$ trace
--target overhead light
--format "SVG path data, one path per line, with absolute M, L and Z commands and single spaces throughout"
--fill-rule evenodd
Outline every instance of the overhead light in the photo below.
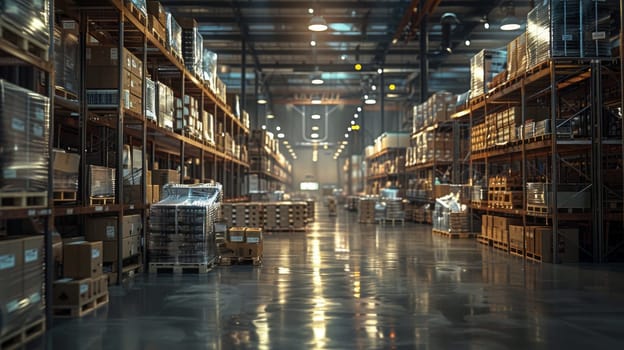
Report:
M 351 125 L 355 125 L 355 120 L 351 120 L 350 124 L 351 122 Z
M 392 91 L 396 90 L 396 84 L 392 83 L 391 82 L 388 86 L 388 88 L 391 92 Z
M 260 104 L 267 104 L 268 101 L 267 100 L 266 96 L 263 94 L 259 94 L 257 98 L 257 103 Z
M 515 6 L 511 0 L 503 5 L 504 7 L 505 16 L 501 23 L 500 29 L 504 31 L 510 31 L 517 30 L 521 28 L 521 24 L 519 19 L 515 15 Z
M 400 97 L 400 95 L 395 93 L 390 93 L 386 94 L 386 97 L 389 98 L 396 98 Z
M 354 114 L 354 119 L 357 119 L 359 116 L 359 114 L 357 113 Z
M 344 54 L 343 53 L 340 57 L 341 60 L 344 61 L 348 58 L 348 55 Z
M 347 142 L 346 140 L 342 142 L 342 144 L 347 145 L 348 144 L 348 140 Z
M 313 133 L 309 136 L 314 139 L 319 138 L 319 134 L 317 133 Z
M 310 43 L 311 46 L 314 47 L 318 44 L 317 43 L 315 40 L 311 40 Z
M 312 116 L 311 114 L 311 119 L 316 120 L 321 119 L 321 115 L 317 114 L 313 114 Z
M 319 129 L 319 127 L 317 126 L 312 126 L 311 129 L 313 131 L 318 131 Z
M 357 109 L 358 112 L 361 112 L 362 111 L 362 107 L 358 106 Z
M 261 128 L 262 130 L 266 130 L 266 125 L 262 125 Z
M 368 105 L 372 105 L 376 104 L 376 100 L 374 96 L 371 96 L 365 95 L 365 98 L 364 103 Z
M 398 38 L 393 38 L 392 40 L 392 44 L 397 44 L 398 42 Z
M 281 139 L 285 137 L 284 133 L 278 133 L 277 136 L 277 138 Z
M 465 46 L 469 46 L 471 45 L 471 41 L 470 39 L 466 39 L 465 42 Z
M 309 14 L 313 14 L 314 13 L 314 9 L 313 8 L 309 8 L 308 11 Z
M 372 85 L 371 88 L 372 91 L 376 91 L 377 87 L 376 89 L 376 85 Z
M 354 66 L 354 69 L 357 71 L 361 71 L 362 69 L 362 65 L 360 63 L 356 63 Z
M 313 97 L 311 100 L 311 104 L 321 104 L 322 102 L 322 100 L 321 99 L 317 97 Z
M 283 144 L 288 145 L 289 143 L 286 139 L 285 141 L 284 139 Z
M 359 131 L 360 129 L 360 125 L 355 124 L 355 125 L 352 126 L 352 130 L 355 131 Z
M 452 32 L 452 26 L 460 23 L 455 13 L 446 12 L 441 16 L 440 23 L 442 27 L 442 30 L 440 49 L 443 52 L 448 53 L 452 53 L 452 40 L 451 36 Z
M 267 119 L 274 119 L 275 117 L 275 115 L 273 113 L 269 112 L 266 116 Z
M 352 130 L 351 127 L 348 127 L 347 130 L 349 132 L 353 131 Z
M 382 68 L 378 68 L 377 71 L 378 74 L 383 74 L 383 69 Z
M 313 16 L 310 21 L 308 26 L 308 30 L 318 32 L 324 31 L 328 29 L 328 26 L 326 22 L 322 16 Z
M 500 29 L 504 31 L 512 31 L 517 30 L 521 28 L 521 24 L 520 24 L 518 19 L 514 16 L 508 16 L 503 19 L 501 23 Z
M 322 74 L 320 73 L 318 73 L 314 75 L 311 81 L 312 84 L 315 85 L 321 85 L 325 82 L 324 81 L 322 78 Z
M 323 146 L 324 150 L 327 150 L 328 149 L 328 145 L 326 142 Z
M 345 133 L 345 138 L 348 138 L 349 136 L 349 134 L 347 133 Z

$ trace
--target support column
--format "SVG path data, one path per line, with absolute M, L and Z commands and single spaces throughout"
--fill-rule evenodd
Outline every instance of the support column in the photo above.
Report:
M 385 119 L 385 112 L 384 108 L 385 102 L 384 84 L 385 84 L 384 74 L 382 72 L 379 77 L 379 85 L 380 103 L 381 128 L 381 132 L 386 132 Z
M 241 82 L 240 103 L 241 109 L 245 110 L 247 109 L 246 104 L 247 100 L 246 97 L 246 68 L 247 64 L 246 63 L 246 39 L 243 38 L 241 44 L 242 48 L 241 59 Z M 253 126 L 257 128 L 257 125 Z
M 605 255 L 605 244 L 603 214 L 604 205 L 603 205 L 602 146 L 602 88 L 601 73 L 602 75 L 601 63 L 598 59 L 591 62 L 591 102 L 592 124 L 592 157 L 591 161 L 592 199 L 593 212 L 592 229 L 594 262 L 603 264 Z
M 120 209 L 117 216 L 117 233 L 123 232 L 123 216 L 124 212 L 123 193 L 123 169 L 124 117 L 123 96 L 119 92 L 117 99 L 118 108 L 117 131 L 117 156 L 116 163 L 117 167 L 116 172 L 117 185 L 116 196 L 116 203 L 120 204 Z M 123 266 L 123 259 L 120 258 L 123 256 L 123 239 L 117 238 L 117 255 L 118 259 L 116 264 L 118 277 L 116 285 L 121 285 Z M 123 54 L 124 44 L 124 11 L 119 11 L 119 18 L 118 29 L 119 33 L 118 52 Z M 118 91 L 123 91 L 124 72 L 120 62 L 118 69 Z
M 420 74 L 420 103 L 426 101 L 428 94 L 428 62 L 427 58 L 428 44 L 428 32 L 427 28 L 428 16 L 429 15 L 425 14 L 421 22 L 420 29 L 420 39 L 419 43 L 420 45 L 419 52 Z M 426 1 L 419 1 L 419 13 L 424 13 L 425 9 L 424 8 Z

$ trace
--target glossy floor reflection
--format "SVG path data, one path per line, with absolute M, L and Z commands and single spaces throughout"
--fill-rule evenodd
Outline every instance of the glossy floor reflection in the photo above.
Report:
M 563 266 L 528 264 L 479 245 L 473 240 L 448 240 L 430 234 L 430 226 L 407 223 L 403 226 L 357 225 L 355 214 L 342 211 L 339 218 L 329 218 L 322 209 L 307 233 L 273 233 L 265 236 L 265 257 L 263 267 L 242 266 L 220 267 L 203 276 L 138 276 L 124 287 L 112 287 L 109 306 L 86 318 L 59 322 L 36 346 L 51 349 L 417 349 L 618 349 L 624 346 L 624 269 L 620 266 Z

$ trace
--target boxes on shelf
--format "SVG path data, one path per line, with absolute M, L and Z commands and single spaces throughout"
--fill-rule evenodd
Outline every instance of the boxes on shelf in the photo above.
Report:
M 101 108 L 107 109 L 116 108 L 119 106 L 119 96 L 118 94 L 119 90 L 113 89 L 91 89 L 87 91 L 87 102 L 90 108 L 96 109 Z M 126 109 L 138 114 L 142 114 L 141 105 L 141 98 L 131 94 L 129 90 L 123 90 L 122 95 L 122 106 Z
M 166 26 L 167 22 L 167 14 L 165 9 L 159 1 L 147 1 L 146 5 L 147 11 L 147 13 L 153 15 L 158 22 L 164 27 Z
M 202 59 L 202 71 L 204 83 L 206 84 L 211 91 L 216 92 L 217 90 L 216 84 L 217 72 L 217 59 L 218 57 L 216 53 L 204 48 Z
M 177 170 L 165 169 L 153 169 L 152 172 L 152 184 L 155 185 L 163 186 L 167 184 L 179 184 L 180 179 L 180 175 Z
M 78 27 L 76 21 L 61 21 L 61 26 L 55 26 L 54 36 L 55 44 L 54 52 L 56 69 L 55 80 L 55 85 L 72 94 L 77 94 L 79 85 L 78 73 L 80 72 L 80 68 L 78 34 Z
M 156 94 L 157 94 L 156 89 L 156 83 L 147 77 L 145 80 L 145 90 L 146 94 L 145 99 L 145 117 L 150 120 L 157 122 L 158 118 L 157 117 Z
M 12 1 L 3 1 L 0 7 L 0 21 L 10 24 L 19 30 L 22 35 L 36 42 L 42 50 L 48 50 L 50 37 L 49 30 L 49 3 L 45 1 L 36 1 L 14 0 Z
M 527 49 L 527 39 L 526 32 L 524 32 L 513 40 L 507 45 L 507 65 L 506 69 L 509 75 L 510 79 L 525 73 L 527 69 L 528 64 Z
M 158 125 L 163 128 L 173 130 L 174 126 L 175 106 L 175 99 L 173 90 L 163 83 L 158 81 L 156 85 L 157 95 L 157 104 L 156 102 L 157 109 L 156 114 L 157 112 Z
M 553 262 L 553 246 L 552 227 L 544 226 L 525 226 L 526 246 L 527 255 L 542 262 L 555 263 L 574 263 L 579 261 L 579 232 L 578 228 L 559 228 L 558 235 L 558 246 L 557 248 L 558 260 Z
M 80 155 L 75 153 L 68 153 L 62 150 L 57 149 L 53 149 L 53 187 L 55 191 L 78 191 L 80 164 Z
M 502 50 L 494 50 L 484 49 L 471 58 L 470 63 L 470 74 L 471 98 L 472 98 L 482 95 L 488 91 L 487 85 L 498 73 L 502 72 L 505 68 L 507 57 L 506 51 Z
M 168 10 L 166 14 L 167 18 L 166 28 L 167 32 L 167 44 L 169 49 L 182 60 L 182 29 L 174 17 Z
M 88 67 L 118 67 L 120 66 L 131 73 L 140 78 L 143 73 L 143 65 L 141 60 L 131 53 L 128 49 L 124 48 L 120 55 L 118 46 L 88 46 L 86 49 L 86 59 Z M 100 83 L 106 84 L 110 84 L 109 80 L 116 80 L 118 73 L 111 76 L 105 75 L 103 80 L 108 80 Z M 119 84 L 115 84 L 106 88 L 117 88 Z
M 182 53 L 186 68 L 201 78 L 203 74 L 203 38 L 198 29 L 197 22 L 192 19 L 181 19 L 180 22 L 182 29 Z
M 0 150 L 0 192 L 42 192 L 47 190 L 48 166 L 48 154 L 47 149 L 49 133 L 48 127 L 49 111 L 49 99 L 45 97 L 2 80 L 0 80 L 0 142 L 3 146 Z
M 606 1 L 552 0 L 546 0 L 538 3 L 527 15 L 527 40 L 528 62 L 530 68 L 539 64 L 550 58 L 559 57 L 587 57 L 606 58 L 611 57 L 611 50 L 610 39 L 612 32 L 616 29 L 611 21 L 605 20 L 612 9 L 610 4 Z
M 89 193 L 88 191 L 90 197 L 113 197 L 115 194 L 116 183 L 115 178 L 115 170 L 116 169 L 93 165 L 88 165 L 89 179 Z
M 127 4 L 130 4 L 136 8 L 138 10 L 144 15 L 146 16 L 147 15 L 146 0 L 125 0 L 126 5 Z
M 578 209 L 587 209 L 591 208 L 591 195 L 587 184 L 559 184 L 557 188 L 557 209 L 565 208 Z M 527 207 L 531 207 L 528 210 L 541 211 L 544 213 L 548 213 L 552 212 L 553 200 L 552 184 L 548 183 L 526 183 L 527 195 Z

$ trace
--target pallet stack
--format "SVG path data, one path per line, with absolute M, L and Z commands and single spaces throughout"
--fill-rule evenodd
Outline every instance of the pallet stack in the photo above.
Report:
M 261 228 L 243 227 L 231 227 L 228 231 L 223 245 L 220 249 L 219 260 L 219 265 L 230 265 L 234 263 L 240 263 L 249 262 L 256 266 L 261 264 L 263 255 L 263 231 Z
M 337 214 L 337 203 L 335 197 L 328 197 L 327 199 L 328 215 L 331 216 L 336 216 Z
M 397 221 L 404 223 L 405 217 L 405 213 L 403 209 L 403 204 L 401 198 L 396 198 L 394 199 L 385 199 L 384 201 L 386 205 L 385 217 L 385 221 L 391 221 L 393 225 Z
M 368 224 L 375 224 L 375 206 L 377 202 L 376 198 L 367 197 L 363 197 L 359 199 L 358 213 L 359 215 L 359 223 Z
M 260 227 L 267 231 L 304 231 L 308 221 L 308 202 L 284 202 L 271 202 L 263 203 L 259 202 L 237 203 L 223 203 L 221 207 L 221 216 L 228 227 L 233 227 L 237 226 L 244 227 Z
M 53 287 L 53 314 L 58 317 L 81 317 L 90 313 L 108 303 L 109 298 L 108 289 L 108 276 L 102 273 L 103 245 L 101 241 L 95 242 L 78 241 L 63 245 L 63 278 L 54 282 Z

